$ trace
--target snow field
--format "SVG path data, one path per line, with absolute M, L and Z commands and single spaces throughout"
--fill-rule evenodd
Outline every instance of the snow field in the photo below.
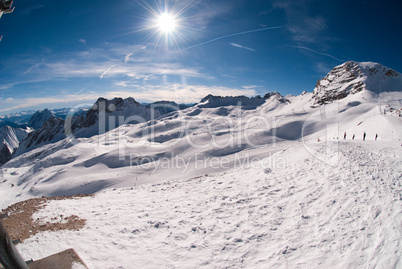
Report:
M 400 266 L 401 220 L 401 182 L 402 168 L 399 148 L 393 143 L 355 142 L 339 142 L 339 165 L 335 167 L 324 164 L 305 151 L 300 142 L 292 142 L 276 155 L 286 160 L 286 168 L 273 167 L 269 169 L 256 168 L 240 169 L 215 175 L 143 185 L 130 188 L 104 190 L 92 197 L 70 200 L 52 201 L 37 214 L 51 218 L 63 212 L 65 216 L 74 214 L 87 220 L 87 226 L 79 231 L 46 232 L 34 236 L 18 246 L 24 257 L 37 259 L 71 247 L 75 249 L 90 268 L 307 268 L 396 268 Z M 324 142 L 313 145 L 317 152 L 326 150 Z

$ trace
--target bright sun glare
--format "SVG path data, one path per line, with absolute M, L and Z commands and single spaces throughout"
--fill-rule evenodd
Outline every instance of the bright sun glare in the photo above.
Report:
M 162 33 L 170 33 L 174 31 L 176 27 L 176 23 L 177 24 L 175 19 L 174 16 L 171 15 L 167 13 L 162 13 L 159 17 L 157 21 L 157 25 L 159 29 Z

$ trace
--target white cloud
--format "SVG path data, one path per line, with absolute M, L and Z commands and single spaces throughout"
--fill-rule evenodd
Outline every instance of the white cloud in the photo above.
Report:
M 293 35 L 294 40 L 296 41 L 310 43 L 318 42 L 326 39 L 323 33 L 327 28 L 327 24 L 325 19 L 321 17 L 309 17 L 307 16 L 289 25 L 288 29 Z
M 254 85 L 244 85 L 246 86 L 242 86 L 242 88 L 247 89 L 254 89 L 262 86 Z
M 129 77 L 133 79 L 143 79 L 152 77 L 165 75 L 182 76 L 197 78 L 212 79 L 214 78 L 207 74 L 201 72 L 195 68 L 189 67 L 185 67 L 178 63 L 164 62 L 159 60 L 156 62 L 149 56 L 143 46 L 134 48 L 142 52 L 142 54 L 137 51 L 136 62 L 129 61 L 134 52 L 127 53 L 126 49 L 115 46 L 112 51 L 96 49 L 92 49 L 72 55 L 66 60 L 57 58 L 57 61 L 53 61 L 41 62 L 29 67 L 24 73 L 35 77 L 35 80 L 43 81 L 58 78 L 104 78 L 108 78 Z M 124 55 L 124 63 L 120 60 L 122 55 Z
M 130 53 L 126 55 L 125 58 L 125 63 L 128 63 L 130 61 L 130 57 L 134 54 L 132 53 Z
M 81 94 L 67 94 L 54 97 L 32 98 L 9 98 L 5 100 L 0 99 L 0 112 L 5 112 L 13 110 L 38 106 L 44 106 L 55 107 L 61 104 L 72 102 L 78 102 L 82 103 L 87 102 L 93 102 L 100 97 L 108 98 L 121 97 L 123 98 L 132 97 L 143 102 L 148 102 L 164 100 L 174 101 L 178 103 L 196 103 L 209 94 L 224 96 L 234 96 L 243 95 L 252 96 L 256 95 L 256 91 L 253 89 L 241 88 L 241 89 L 218 86 L 190 85 L 170 84 L 168 85 L 145 86 L 133 85 L 130 86 L 136 87 L 130 91 L 111 91 L 99 93 L 89 91 L 83 94 L 82 95 L 83 88 L 80 92 Z
M 306 0 L 302 1 L 277 1 L 273 3 L 273 8 L 278 9 L 283 9 L 285 12 L 288 21 L 287 28 L 292 35 L 293 40 L 298 42 L 299 44 L 314 43 L 319 43 L 321 44 L 333 38 L 329 33 L 328 30 L 327 20 L 322 16 L 318 15 L 312 17 L 309 8 L 312 4 L 313 6 L 312 0 Z
M 63 96 L 54 97 L 32 98 L 15 98 L 12 100 L 0 100 L 0 107 L 7 107 L 0 110 L 0 112 L 5 112 L 18 109 L 27 108 L 40 105 L 56 105 L 62 103 L 77 101 L 95 100 L 97 99 L 96 95 L 61 95 Z
M 171 84 L 169 85 L 159 86 L 144 86 L 139 89 L 140 90 L 133 95 L 131 92 L 131 95 L 136 99 L 140 99 L 148 101 L 152 101 L 167 100 L 174 101 L 178 103 L 194 103 L 198 102 L 203 98 L 209 94 L 215 95 L 226 96 L 232 96 L 245 95 L 252 96 L 256 95 L 256 91 L 253 89 L 241 89 L 217 86 L 193 85 Z M 113 94 L 118 94 L 118 92 L 114 92 Z
M 77 41 L 81 42 L 79 43 L 86 44 L 86 40 L 82 38 Z

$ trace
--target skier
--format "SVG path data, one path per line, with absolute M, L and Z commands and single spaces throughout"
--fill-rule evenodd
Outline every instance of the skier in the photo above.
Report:
M 355 135 L 355 134 L 353 134 L 352 138 L 354 141 Z
M 376 132 L 375 141 L 377 141 L 378 135 Z
M 365 141 L 366 136 L 366 132 L 364 132 L 363 137 L 363 141 Z
M 344 139 L 346 139 L 346 131 L 344 134 Z

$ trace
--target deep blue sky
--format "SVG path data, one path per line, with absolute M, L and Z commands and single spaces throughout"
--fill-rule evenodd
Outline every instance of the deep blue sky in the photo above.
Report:
M 160 100 L 170 100 L 180 102 L 196 102 L 209 93 L 223 95 L 254 95 L 276 90 L 284 95 L 312 91 L 317 80 L 321 78 L 335 66 L 349 60 L 377 62 L 401 72 L 402 68 L 402 21 L 400 17 L 402 6 L 401 1 L 336 1 L 220 0 L 134 1 L 122 0 L 112 1 L 96 0 L 74 1 L 44 0 L 14 0 L 15 11 L 11 14 L 3 15 L 0 21 L 0 34 L 4 35 L 0 47 L 0 114 L 30 109 L 67 107 L 79 104 L 92 104 L 98 97 L 131 96 L 141 102 Z M 157 15 L 167 11 L 176 15 L 176 29 L 169 34 L 161 34 L 155 22 Z

